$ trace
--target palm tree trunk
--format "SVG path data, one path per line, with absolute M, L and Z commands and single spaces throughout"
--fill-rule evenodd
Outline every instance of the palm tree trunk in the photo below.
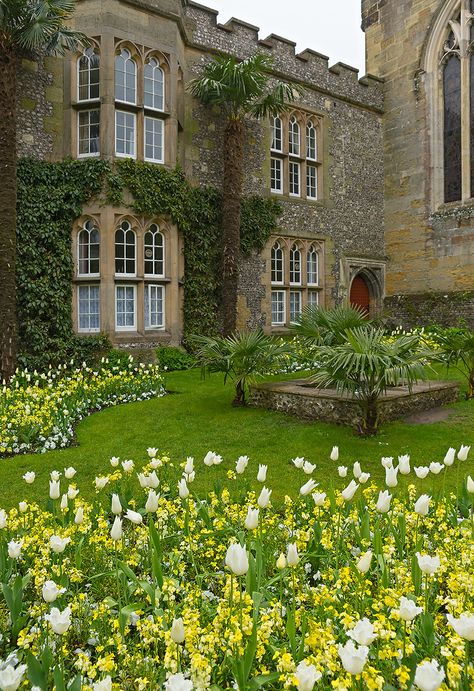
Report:
M 223 330 L 225 336 L 231 335 L 236 329 L 239 261 L 240 245 L 241 195 L 242 191 L 244 138 L 245 126 L 241 120 L 229 120 L 225 130 L 224 157 L 224 174 L 222 220 L 222 296 Z
M 474 370 L 469 371 L 468 382 L 468 387 L 466 395 L 466 399 L 469 400 L 473 398 L 474 398 Z
M 13 374 L 16 366 L 18 329 L 17 324 L 16 299 L 16 201 L 17 191 L 16 168 L 16 94 L 18 61 L 14 53 L 4 49 L 0 42 L 0 242 L 0 379 L 9 380 Z
M 359 426 L 359 436 L 375 436 L 378 431 L 378 421 L 379 417 L 378 410 L 378 401 L 377 397 L 369 397 L 363 402 L 364 418 L 363 424 Z

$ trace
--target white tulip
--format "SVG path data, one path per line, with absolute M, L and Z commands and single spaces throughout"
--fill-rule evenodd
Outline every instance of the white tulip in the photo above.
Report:
M 154 489 L 158 488 L 160 481 L 156 473 L 156 471 L 152 471 L 148 476 L 148 486 L 149 488 Z
M 443 461 L 445 466 L 452 466 L 455 460 L 456 455 L 456 451 L 454 448 L 450 447 L 447 452 L 445 456 Z
M 56 535 L 52 535 L 50 538 L 50 547 L 53 552 L 57 554 L 64 552 L 67 546 L 71 541 L 71 537 L 62 538 Z
M 429 468 L 430 472 L 436 475 L 440 473 L 444 468 L 445 467 L 443 464 L 436 462 L 431 462 Z
M 397 468 L 389 467 L 390 468 L 386 468 L 386 477 L 385 481 L 387 486 L 389 487 L 393 487 L 397 486 L 398 482 L 397 476 L 398 474 L 398 466 Z
M 155 490 L 150 489 L 145 506 L 145 510 L 149 513 L 154 513 L 158 510 L 159 500 L 159 495 L 156 494 Z
M 27 484 L 32 484 L 35 480 L 35 476 L 36 478 L 35 472 L 31 471 L 27 471 L 23 476 L 23 478 Z
M 193 481 L 194 483 L 195 477 L 196 475 L 194 471 L 192 473 L 188 474 L 184 474 L 183 476 L 188 484 L 191 484 Z
M 306 461 L 305 462 L 303 466 L 303 470 L 305 474 L 310 475 L 313 473 L 316 468 L 316 464 L 311 464 L 310 462 Z
M 185 638 L 185 632 L 182 618 L 178 618 L 173 620 L 172 625 L 170 631 L 170 635 L 173 642 L 180 644 L 184 642 Z
M 105 487 L 109 482 L 109 478 L 110 477 L 106 476 L 95 477 L 95 485 L 97 490 L 101 490 L 105 488 Z
M 68 499 L 73 500 L 76 498 L 79 493 L 79 489 L 75 488 L 73 485 L 69 485 L 68 488 L 67 495 Z
M 214 463 L 214 452 L 210 451 L 209 451 L 204 458 L 204 464 L 209 467 L 211 467 Z
M 461 445 L 461 447 L 457 455 L 457 457 L 460 461 L 464 461 L 467 460 L 467 459 L 471 446 L 467 446 Z
M 368 481 L 371 476 L 370 473 L 364 472 L 359 476 L 359 482 L 360 484 L 364 484 Z
M 361 556 L 356 565 L 358 571 L 362 573 L 366 573 L 369 571 L 373 555 L 372 550 L 368 550 L 366 553 Z
M 183 478 L 182 477 L 178 483 L 178 488 L 179 496 L 181 499 L 185 499 L 189 497 L 189 490 L 186 483 L 186 480 Z
M 430 470 L 429 467 L 423 466 L 419 466 L 421 467 L 415 467 L 415 472 L 416 476 L 420 479 L 425 479 L 428 475 Z
M 474 641 L 474 614 L 461 614 L 459 618 L 454 618 L 452 615 L 448 614 L 447 619 L 448 622 L 459 636 L 463 638 L 468 641 Z
M 121 465 L 125 473 L 130 473 L 132 472 L 134 468 L 134 464 L 133 460 L 125 460 L 127 461 L 123 461 Z
M 138 473 L 137 476 L 140 486 L 140 487 L 144 489 L 148 487 L 148 476 L 143 473 Z
M 286 557 L 284 553 L 280 553 L 280 554 L 277 560 L 276 565 L 279 570 L 282 570 L 286 568 L 287 564 Z
M 16 668 L 10 664 L 7 664 L 4 668 L 0 668 L 0 688 L 4 691 L 16 691 L 20 686 L 22 679 L 27 668 L 26 664 L 18 665 Z
M 338 469 L 338 474 L 340 478 L 344 478 L 346 477 L 348 472 L 348 468 L 344 466 L 339 466 Z
M 187 457 L 186 463 L 184 467 L 184 473 L 188 475 L 194 472 L 194 458 L 192 457 Z
M 296 566 L 299 562 L 299 554 L 298 556 L 297 544 L 292 543 L 287 546 L 287 552 L 286 559 L 288 566 L 292 567 Z
M 339 457 L 339 450 L 338 446 L 334 446 L 330 454 L 330 459 L 333 461 L 338 461 Z
M 272 490 L 270 490 L 264 486 L 261 491 L 257 501 L 258 506 L 262 509 L 267 508 L 269 504 L 271 495 L 272 494 Z
M 223 462 L 223 458 L 222 456 L 218 454 L 214 454 L 213 460 L 213 464 L 216 465 L 218 465 L 222 463 Z
M 319 507 L 323 506 L 326 498 L 326 493 L 320 493 L 316 492 L 311 495 L 315 504 L 315 506 Z
M 417 667 L 414 682 L 420 691 L 437 691 L 442 684 L 445 677 L 445 672 L 439 665 L 437 661 L 433 659 L 434 660 L 421 662 Z
M 95 691 L 112 691 L 112 680 L 109 674 L 104 679 L 97 682 L 93 683 L 92 690 Z
M 60 595 L 66 592 L 66 588 L 59 588 L 54 581 L 48 580 L 43 584 L 42 591 L 42 596 L 45 602 L 50 603 L 54 602 L 58 597 Z
M 368 646 L 361 646 L 357 648 L 352 640 L 349 640 L 344 646 L 340 645 L 338 647 L 338 652 L 343 666 L 346 671 L 353 675 L 361 674 L 365 665 L 369 651 Z
M 50 486 L 50 490 L 49 495 L 52 500 L 57 500 L 60 496 L 60 485 L 59 481 L 55 480 L 51 480 L 49 484 Z
M 390 508 L 390 504 L 392 497 L 388 490 L 380 491 L 376 506 L 376 510 L 380 513 L 387 513 Z
M 423 611 L 423 607 L 417 607 L 414 601 L 403 596 L 401 596 L 400 601 L 400 605 L 398 611 L 400 618 L 405 621 L 410 622 Z
M 123 533 L 122 524 L 122 520 L 118 517 L 120 516 L 116 516 L 110 534 L 111 539 L 115 542 L 120 541 L 122 538 Z
M 416 502 L 414 507 L 415 513 L 421 516 L 426 516 L 429 512 L 429 508 L 431 497 L 423 493 Z
M 410 456 L 408 455 L 403 455 L 398 457 L 399 464 L 398 467 L 399 471 L 401 475 L 408 475 L 410 472 Z
M 305 461 L 304 457 L 297 457 L 293 459 L 292 460 L 293 465 L 294 464 L 297 469 L 302 469 L 304 465 Z
M 359 620 L 353 628 L 347 631 L 346 630 L 347 635 L 355 641 L 360 645 L 368 646 L 374 641 L 377 635 L 374 631 L 373 624 L 366 618 L 362 618 L 364 619 Z
M 354 478 L 358 480 L 362 472 L 361 466 L 359 462 L 355 462 L 353 465 L 353 472 Z
M 28 507 L 28 506 L 27 502 L 23 501 L 19 503 L 19 511 L 20 513 L 24 513 L 27 511 Z
M 155 470 L 163 466 L 163 461 L 160 459 L 158 458 L 154 458 L 150 460 L 149 464 L 151 468 Z
M 120 459 L 119 457 L 115 457 L 115 456 L 110 459 L 110 465 L 115 468 L 116 467 L 118 467 Z
M 345 501 L 351 501 L 354 496 L 356 492 L 359 487 L 359 485 L 355 480 L 351 480 L 351 481 L 347 487 L 341 492 L 341 494 Z
M 120 500 L 119 495 L 114 493 L 115 494 L 112 494 L 111 506 L 111 510 L 114 515 L 119 515 L 122 513 L 123 509 Z
M 147 453 L 150 459 L 152 459 L 156 457 L 158 449 L 151 447 L 147 449 Z
M 309 479 L 300 489 L 300 493 L 302 496 L 306 496 L 312 492 L 319 485 L 313 479 Z
M 254 530 L 257 528 L 259 519 L 259 509 L 253 509 L 250 507 L 248 507 L 248 512 L 245 521 L 245 526 L 247 530 Z
M 467 489 L 468 493 L 474 493 L 474 481 L 471 476 L 468 476 L 467 479 Z M 1 528 L 1 523 L 0 526 Z
M 386 469 L 394 467 L 393 466 L 393 457 L 382 457 L 381 462 L 382 466 Z
M 244 473 L 247 467 L 248 463 L 248 461 L 245 456 L 239 457 L 236 463 L 236 473 L 240 475 Z
M 23 544 L 23 541 L 21 540 L 17 542 L 13 540 L 11 540 L 8 544 L 8 554 L 9 558 L 14 559 L 18 559 L 21 557 L 21 553 Z
M 322 675 L 316 668 L 315 665 L 306 663 L 305 661 L 301 661 L 297 667 L 295 672 L 295 676 L 297 680 L 297 687 L 299 691 L 313 691 L 314 685 L 321 679 Z
M 48 620 L 54 633 L 61 635 L 67 632 L 71 624 L 71 611 L 70 607 L 66 607 L 61 613 L 57 607 L 53 607 L 50 613 L 45 615 L 45 619 Z
M 164 685 L 164 691 L 193 691 L 193 683 L 189 680 L 184 677 L 183 673 L 177 673 L 169 675 Z
M 125 518 L 137 525 L 142 523 L 143 522 L 143 518 L 141 514 L 130 509 L 128 509 L 125 515 Z
M 70 479 L 71 479 L 75 476 L 77 471 L 76 471 L 74 467 L 71 466 L 71 467 L 66 468 L 64 471 L 65 478 Z
M 51 472 L 50 477 L 52 481 L 57 482 L 60 480 L 61 473 L 59 471 L 55 470 Z
M 266 481 L 267 469 L 267 465 L 259 465 L 259 468 L 257 476 L 257 481 L 262 482 L 262 483 Z
M 249 563 L 246 548 L 236 543 L 232 543 L 227 550 L 225 561 L 226 566 L 237 576 L 241 576 L 247 573 L 249 567 Z
M 431 557 L 428 555 L 423 555 L 417 552 L 416 554 L 418 562 L 419 567 L 424 574 L 433 575 L 440 567 L 440 560 L 439 556 Z
M 79 506 L 76 511 L 74 521 L 76 525 L 81 525 L 84 521 L 84 510 L 82 506 Z
M 4 529 L 6 527 L 7 521 L 7 514 L 5 510 L 4 509 L 0 509 L 0 529 Z
M 61 498 L 60 509 L 64 511 L 68 508 L 68 497 L 67 493 L 63 495 L 62 496 Z

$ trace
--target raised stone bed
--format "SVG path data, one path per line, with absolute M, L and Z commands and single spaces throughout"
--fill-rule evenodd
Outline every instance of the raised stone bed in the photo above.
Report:
M 266 383 L 251 387 L 250 405 L 279 411 L 295 415 L 301 418 L 357 426 L 363 419 L 360 403 L 355 399 L 347 395 L 340 395 L 333 389 L 319 389 L 310 385 L 307 379 Z M 429 410 L 458 400 L 459 385 L 453 382 L 439 381 L 428 381 L 413 386 L 410 393 L 408 387 L 397 387 L 389 390 L 380 402 L 380 423 L 403 418 L 411 414 Z

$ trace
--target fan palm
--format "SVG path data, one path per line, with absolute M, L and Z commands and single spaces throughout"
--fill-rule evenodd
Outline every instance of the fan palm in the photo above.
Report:
M 246 397 L 248 386 L 267 374 L 278 365 L 286 355 L 291 353 L 291 346 L 266 335 L 261 330 L 238 334 L 227 337 L 216 337 L 196 336 L 192 339 L 197 347 L 195 354 L 197 365 L 201 367 L 204 374 L 220 372 L 224 374 L 224 385 L 229 378 L 235 384 L 235 397 L 232 405 L 241 406 L 246 404 Z
M 16 109 L 17 75 L 21 59 L 34 57 L 37 51 L 49 54 L 60 54 L 74 49 L 85 37 L 67 28 L 65 24 L 72 14 L 75 6 L 74 0 L 0 0 L 0 229 L 0 322 L 2 326 L 0 333 L 0 378 L 9 379 L 13 373 L 16 365 L 17 345 L 16 288 L 16 197 L 17 193 L 16 168 L 17 153 L 16 148 Z
M 466 399 L 470 399 L 474 398 L 474 331 L 466 329 L 447 329 L 435 335 L 435 339 L 441 349 L 441 358 L 449 367 L 453 367 L 459 370 L 467 379 L 467 386 Z
M 299 337 L 309 345 L 330 345 L 345 342 L 345 334 L 347 330 L 370 324 L 365 312 L 362 308 L 355 306 L 339 306 L 327 309 L 322 307 L 310 305 L 306 307 L 296 321 L 289 327 L 292 333 Z
M 402 335 L 389 343 L 382 329 L 375 329 L 369 325 L 346 330 L 343 342 L 333 345 L 323 345 L 317 349 L 320 368 L 310 381 L 320 387 L 336 387 L 339 394 L 350 394 L 359 400 L 363 409 L 364 421 L 359 430 L 360 435 L 370 436 L 377 433 L 379 418 L 379 400 L 391 386 L 407 385 L 410 390 L 417 381 L 426 378 L 425 365 L 430 352 L 421 348 L 418 335 Z
M 246 119 L 250 117 L 260 119 L 276 115 L 288 109 L 289 105 L 301 91 L 300 87 L 292 84 L 278 82 L 274 88 L 270 88 L 269 70 L 272 66 L 272 59 L 268 56 L 259 54 L 242 61 L 230 56 L 218 56 L 205 66 L 201 76 L 190 81 L 188 88 L 192 95 L 210 107 L 219 109 L 225 120 L 224 145 L 224 166 L 222 220 L 222 302 L 224 335 L 231 335 L 236 329 L 238 265 L 240 250 L 240 225 Z

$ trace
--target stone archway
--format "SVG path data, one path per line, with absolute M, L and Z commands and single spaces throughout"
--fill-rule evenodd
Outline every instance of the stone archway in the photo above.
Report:
M 370 316 L 374 316 L 379 313 L 382 307 L 383 295 L 383 285 L 381 279 L 380 270 L 375 271 L 369 268 L 362 268 L 358 267 L 352 274 L 349 292 L 349 304 L 353 304 L 359 306 Z

